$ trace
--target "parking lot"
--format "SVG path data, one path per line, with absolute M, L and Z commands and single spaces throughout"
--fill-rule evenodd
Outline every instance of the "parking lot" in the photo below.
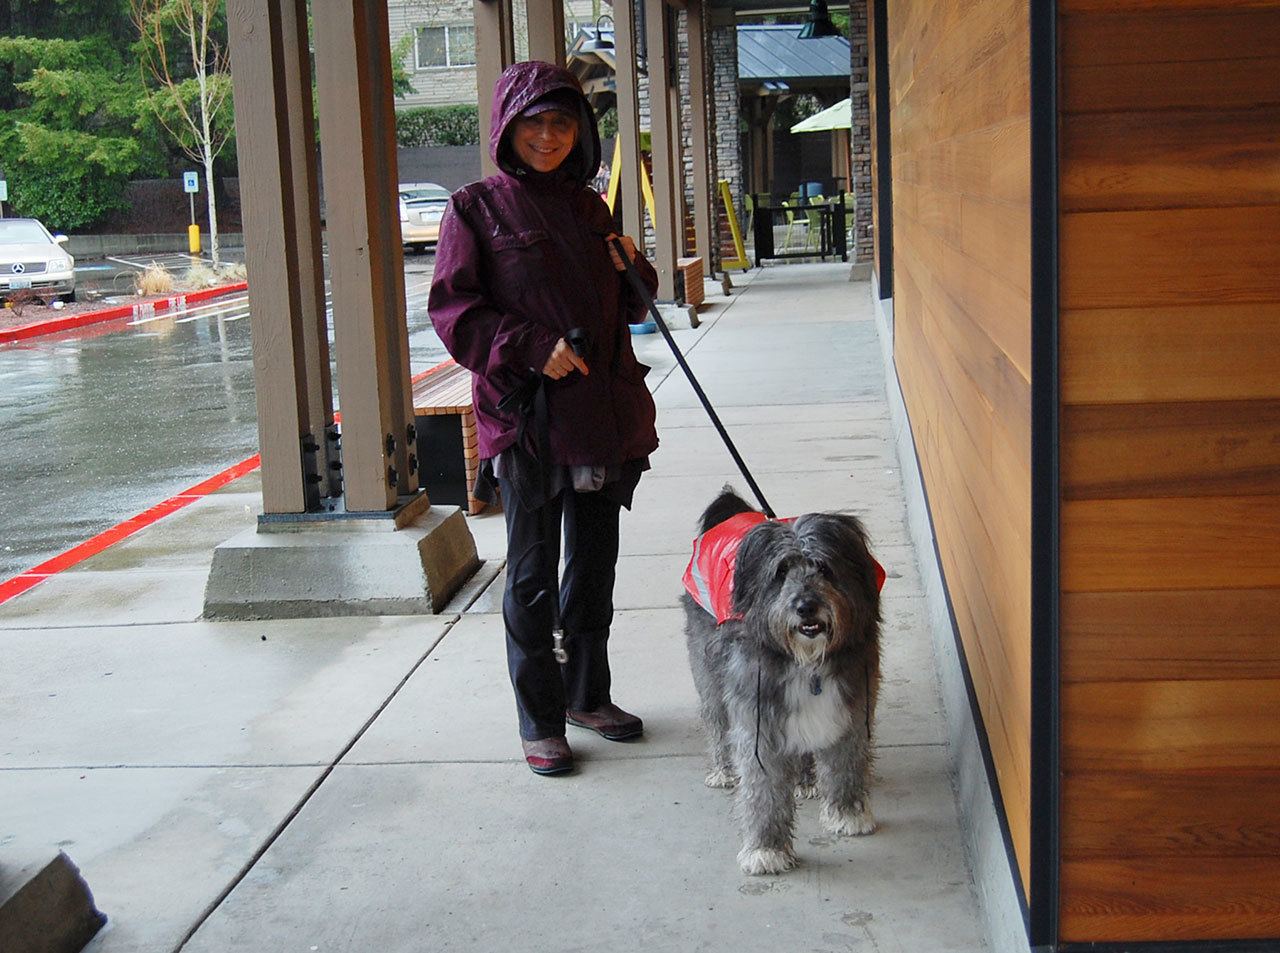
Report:
M 17 574 L 258 451 L 248 297 L 241 292 L 185 309 L 106 324 L 0 347 L 0 425 L 8 445 L 6 479 L 0 482 L 0 579 Z M 406 255 L 405 271 L 411 365 L 415 372 L 434 365 L 446 356 L 425 313 L 434 255 Z M 77 277 L 87 288 L 101 289 L 104 302 L 127 288 L 138 268 L 154 260 L 176 271 L 191 264 L 188 255 L 77 262 Z

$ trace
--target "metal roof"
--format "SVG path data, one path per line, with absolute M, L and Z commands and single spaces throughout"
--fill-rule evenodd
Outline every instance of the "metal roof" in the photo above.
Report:
M 842 78 L 847 81 L 851 71 L 850 41 L 844 37 L 829 37 L 798 40 L 799 24 L 773 25 L 739 24 L 737 30 L 739 81 L 795 81 Z

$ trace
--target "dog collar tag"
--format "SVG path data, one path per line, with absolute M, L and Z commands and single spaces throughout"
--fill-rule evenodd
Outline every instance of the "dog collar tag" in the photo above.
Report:
M 811 676 L 810 686 L 811 694 L 815 695 L 820 695 L 823 689 L 821 675 L 816 673 Z

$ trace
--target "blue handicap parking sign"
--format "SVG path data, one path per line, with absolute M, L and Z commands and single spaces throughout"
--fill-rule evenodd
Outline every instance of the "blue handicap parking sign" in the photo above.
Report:
M 184 191 L 190 193 L 194 193 L 199 191 L 199 181 L 197 172 L 190 171 L 183 173 L 183 179 Z

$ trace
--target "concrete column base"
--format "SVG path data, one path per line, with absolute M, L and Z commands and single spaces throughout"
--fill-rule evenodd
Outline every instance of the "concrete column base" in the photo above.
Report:
M 678 304 L 674 302 L 656 302 L 657 308 L 669 328 L 673 330 L 697 328 L 700 323 L 696 310 L 693 306 L 686 304 Z
M 8 953 L 74 953 L 83 949 L 105 923 L 107 919 L 95 906 L 92 894 L 76 866 L 65 853 L 30 855 L 15 855 L 9 852 L 0 852 L 0 949 Z
M 327 520 L 260 521 L 258 528 L 237 535 L 216 548 L 205 591 L 204 618 L 234 620 L 373 615 L 431 614 L 441 611 L 456 591 L 481 565 L 472 535 L 458 506 L 420 506 L 402 514 L 380 519 L 347 518 Z

